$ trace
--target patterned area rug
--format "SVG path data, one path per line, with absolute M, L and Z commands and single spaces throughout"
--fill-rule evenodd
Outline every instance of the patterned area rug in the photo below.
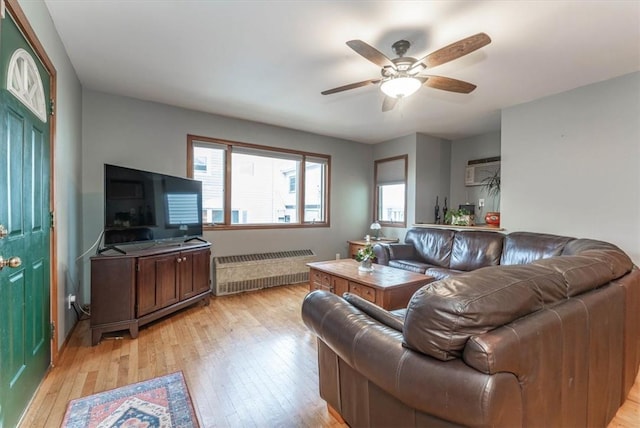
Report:
M 61 428 L 157 428 L 195 428 L 199 427 L 192 403 L 182 372 L 177 372 L 170 374 L 70 401 L 62 424 Z

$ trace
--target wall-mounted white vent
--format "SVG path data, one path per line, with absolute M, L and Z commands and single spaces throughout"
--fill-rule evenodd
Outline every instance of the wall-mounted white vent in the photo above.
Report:
M 483 181 L 487 178 L 493 176 L 496 172 L 500 170 L 500 156 L 495 157 L 473 160 L 468 161 L 468 164 L 465 169 L 465 186 L 479 186 L 484 184 Z
M 305 264 L 315 260 L 315 254 L 309 249 L 297 250 L 267 253 L 242 255 L 214 257 L 213 273 L 214 277 L 213 295 L 224 295 L 288 284 L 307 282 L 309 278 L 309 268 Z

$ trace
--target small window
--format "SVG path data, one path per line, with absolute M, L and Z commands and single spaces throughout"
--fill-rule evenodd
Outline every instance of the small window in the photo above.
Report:
M 308 223 L 322 223 L 326 222 L 326 203 L 328 199 L 327 183 L 328 171 L 327 159 L 309 156 L 305 158 L 305 168 L 304 215 L 304 221 Z
M 194 171 L 202 172 L 206 173 L 207 169 L 207 157 L 205 156 L 196 156 L 194 159 Z
M 210 225 L 224 223 L 225 197 L 224 189 L 225 185 L 226 152 L 228 147 L 222 145 L 217 145 L 211 144 L 207 145 L 193 144 L 191 147 L 193 159 L 193 169 L 191 177 L 201 181 L 203 192 L 203 223 Z
M 396 157 L 378 160 L 374 161 L 374 170 L 375 192 L 374 196 L 375 216 L 375 220 L 384 226 L 406 227 L 406 202 L 407 162 L 408 156 L 404 155 Z

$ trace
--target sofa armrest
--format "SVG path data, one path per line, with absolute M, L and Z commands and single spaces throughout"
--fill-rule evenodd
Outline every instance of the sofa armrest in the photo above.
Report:
M 388 244 L 384 243 L 377 243 L 372 247 L 376 258 L 375 263 L 382 265 L 388 265 L 389 261 L 389 253 Z
M 393 244 L 388 244 L 389 256 L 389 260 L 420 260 L 421 258 L 412 244 L 404 244 L 397 243 Z
M 402 332 L 404 320 L 394 315 L 390 312 L 356 295 L 348 292 L 343 294 L 343 298 L 354 306 L 381 323 L 398 331 Z
M 611 421 L 623 397 L 622 363 L 624 352 L 623 328 L 624 322 L 624 291 L 615 285 L 607 285 L 528 315 L 499 328 L 469 339 L 464 350 L 463 359 L 470 366 L 489 375 L 508 372 L 517 376 L 523 397 L 533 397 L 542 392 L 548 396 L 541 407 L 541 401 L 529 399 L 524 401 L 524 426 L 541 425 L 533 421 L 545 421 L 545 426 L 590 426 L 589 421 Z
M 459 359 L 443 362 L 406 348 L 402 344 L 402 334 L 395 329 L 385 326 L 340 297 L 323 290 L 316 290 L 306 296 L 302 305 L 302 318 L 307 327 L 314 332 L 326 346 L 348 365 L 398 400 L 412 408 L 459 425 L 474 426 L 515 426 L 520 424 L 522 417 L 522 403 L 519 384 L 516 377 L 509 373 L 485 374 L 472 368 Z M 450 409 L 465 409 L 453 413 Z

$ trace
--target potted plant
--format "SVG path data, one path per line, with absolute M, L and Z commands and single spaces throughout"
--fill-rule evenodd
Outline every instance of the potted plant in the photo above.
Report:
M 453 210 L 448 210 L 445 216 L 445 223 L 458 226 L 472 226 L 474 222 L 472 216 L 468 210 L 462 209 L 451 209 Z
M 373 271 L 372 263 L 375 256 L 371 243 L 368 241 L 364 248 L 360 248 L 357 252 L 355 257 L 356 261 L 360 262 L 359 271 L 369 272 Z
M 493 205 L 495 210 L 497 200 L 499 206 L 499 201 L 501 186 L 501 182 L 500 169 L 496 169 L 494 173 L 487 177 L 482 180 L 482 185 L 486 192 L 489 197 L 490 195 L 493 199 Z M 491 211 L 486 213 L 485 217 L 485 221 L 487 225 L 499 227 L 500 223 L 500 214 L 499 209 L 495 211 Z

